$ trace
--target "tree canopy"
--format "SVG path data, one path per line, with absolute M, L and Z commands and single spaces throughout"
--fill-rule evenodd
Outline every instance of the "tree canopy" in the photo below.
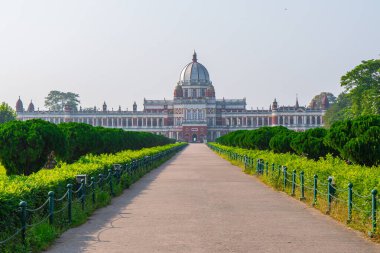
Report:
M 337 103 L 331 106 L 329 110 L 326 112 L 325 121 L 328 127 L 338 120 L 353 119 L 360 116 L 373 115 L 380 115 L 380 59 L 376 60 L 372 60 L 364 61 L 353 69 L 349 71 L 343 76 L 341 78 L 341 86 L 345 88 L 345 91 L 338 96 Z
M 0 124 L 3 123 L 17 119 L 16 118 L 16 114 L 14 110 L 7 104 L 4 102 L 3 101 L 0 105 Z
M 77 107 L 80 101 L 79 99 L 79 95 L 75 93 L 69 92 L 63 92 L 55 90 L 51 91 L 50 91 L 47 97 L 45 97 L 45 105 L 49 110 L 56 111 L 61 111 L 67 106 L 73 110 L 77 110 Z

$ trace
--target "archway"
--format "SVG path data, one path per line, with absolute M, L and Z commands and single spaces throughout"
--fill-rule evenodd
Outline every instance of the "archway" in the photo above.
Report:
M 191 142 L 190 135 L 189 134 L 185 134 L 184 136 L 184 140 L 188 142 Z
M 197 135 L 194 133 L 192 136 L 192 142 L 197 142 Z

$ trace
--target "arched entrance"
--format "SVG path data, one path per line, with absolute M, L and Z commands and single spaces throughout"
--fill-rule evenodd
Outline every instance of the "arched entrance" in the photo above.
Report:
M 192 136 L 192 142 L 197 142 L 197 138 L 198 140 L 197 135 L 197 134 L 194 133 Z

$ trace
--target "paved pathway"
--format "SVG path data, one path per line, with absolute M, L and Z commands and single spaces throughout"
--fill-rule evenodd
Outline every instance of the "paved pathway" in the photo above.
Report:
M 114 199 L 111 205 L 96 212 L 85 225 L 66 231 L 48 252 L 104 252 L 108 253 L 119 252 L 233 252 L 337 252 L 341 253 L 380 252 L 379 246 L 361 237 L 361 234 L 350 230 L 326 216 L 296 200 L 291 198 L 264 185 L 256 179 L 241 172 L 239 168 L 220 158 L 203 144 L 191 144 L 173 159 L 147 175 L 134 185 L 121 196 Z

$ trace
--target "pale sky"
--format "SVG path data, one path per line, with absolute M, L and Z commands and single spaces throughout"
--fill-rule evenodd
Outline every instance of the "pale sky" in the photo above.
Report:
M 342 90 L 339 85 L 340 77 L 363 60 L 380 58 L 380 0 L 320 0 L 316 1 L 298 0 L 236 0 L 226 1 L 216 0 L 158 1 L 96 0 L 32 1 L 0 0 L 0 100 L 9 103 L 13 108 L 20 95 L 26 108 L 32 98 L 36 107 L 43 108 L 44 98 L 51 89 L 79 93 L 82 107 L 102 106 L 103 101 L 116 110 L 119 105 L 130 110 L 135 100 L 141 110 L 143 99 L 172 99 L 175 86 L 182 68 L 191 61 L 193 50 L 197 50 L 199 62 L 206 66 L 215 87 L 217 98 L 247 98 L 248 107 L 268 107 L 275 97 L 281 105 L 293 105 L 297 93 L 301 105 L 306 105 L 313 96 L 323 91 L 339 94 Z

